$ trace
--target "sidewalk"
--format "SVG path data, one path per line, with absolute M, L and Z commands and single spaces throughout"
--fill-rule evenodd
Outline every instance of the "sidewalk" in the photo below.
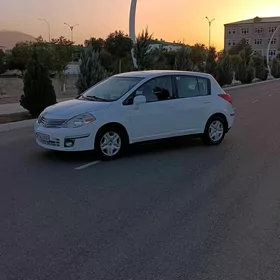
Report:
M 26 111 L 19 103 L 13 103 L 0 105 L 0 115 L 4 115 L 16 113 L 26 112 Z M 60 98 L 62 99 L 57 99 L 57 102 L 61 102 L 69 100 L 74 98 Z

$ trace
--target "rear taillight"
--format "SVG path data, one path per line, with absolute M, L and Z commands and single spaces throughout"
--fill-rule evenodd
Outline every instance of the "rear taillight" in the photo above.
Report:
M 217 95 L 230 103 L 232 103 L 231 95 L 226 93 L 221 93 L 223 94 L 219 94 Z

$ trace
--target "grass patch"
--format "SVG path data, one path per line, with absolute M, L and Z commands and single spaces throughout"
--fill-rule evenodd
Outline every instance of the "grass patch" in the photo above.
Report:
M 34 119 L 28 112 L 22 112 L 18 113 L 6 114 L 0 115 L 0 124 L 4 124 L 9 123 L 21 121 L 25 120 Z

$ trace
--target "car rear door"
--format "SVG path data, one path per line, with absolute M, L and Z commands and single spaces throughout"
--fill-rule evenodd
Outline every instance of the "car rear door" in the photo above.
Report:
M 202 133 L 211 111 L 211 107 L 213 102 L 213 97 L 211 94 L 211 84 L 210 79 L 198 76 L 190 75 L 175 75 L 173 79 L 175 86 L 176 98 L 178 98 L 178 103 L 176 112 L 177 116 L 178 123 L 177 124 L 181 134 L 191 134 Z

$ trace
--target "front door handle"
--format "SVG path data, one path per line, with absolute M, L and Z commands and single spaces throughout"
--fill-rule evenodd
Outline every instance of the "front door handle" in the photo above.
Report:
M 204 101 L 204 104 L 209 104 L 211 102 L 209 101 Z

